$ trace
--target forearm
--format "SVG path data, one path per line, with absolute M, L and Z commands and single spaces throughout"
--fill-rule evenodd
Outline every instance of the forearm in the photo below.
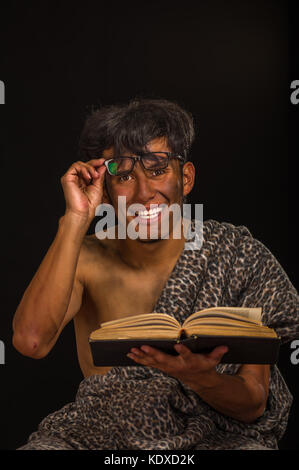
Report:
M 59 221 L 58 231 L 54 240 L 31 282 L 25 292 L 15 314 L 13 321 L 14 339 L 19 338 L 23 341 L 25 337 L 27 339 L 47 342 L 55 335 L 66 313 L 70 299 L 79 255 L 83 239 L 87 229 L 84 224 L 79 224 L 75 218 L 67 216 L 63 216 Z
M 256 381 L 254 377 L 244 377 L 241 375 L 236 375 L 220 374 L 215 371 L 213 371 L 206 381 L 205 385 L 196 383 L 190 387 L 207 403 L 212 407 L 223 414 L 238 420 L 249 423 L 254 421 L 263 414 L 266 401 L 266 393 L 261 384 Z

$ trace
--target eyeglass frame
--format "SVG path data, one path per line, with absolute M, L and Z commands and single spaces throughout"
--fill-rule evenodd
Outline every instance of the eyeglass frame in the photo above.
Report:
M 179 159 L 181 164 L 184 163 L 184 157 L 181 155 L 177 154 L 173 154 L 169 152 L 164 152 L 160 151 L 158 152 L 147 152 L 141 155 L 129 156 L 117 156 L 104 161 L 104 163 L 107 169 L 109 175 L 114 176 L 123 176 L 127 175 L 132 172 L 136 163 L 136 161 L 140 161 L 141 164 L 144 170 L 151 170 L 151 168 L 146 168 L 143 163 L 142 158 L 147 155 L 152 155 L 156 153 L 162 154 L 166 155 L 167 159 L 165 166 L 157 168 L 152 168 L 153 172 L 155 170 L 164 169 L 168 167 L 170 159 L 175 158 Z M 110 161 L 120 158 L 128 158 L 133 161 L 133 165 L 131 170 L 122 172 L 116 175 L 110 173 L 108 166 Z

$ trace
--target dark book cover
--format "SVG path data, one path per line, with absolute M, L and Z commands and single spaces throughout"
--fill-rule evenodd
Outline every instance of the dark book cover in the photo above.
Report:
M 279 352 L 280 342 L 279 338 L 250 337 L 230 336 L 216 336 L 199 335 L 183 339 L 179 341 L 184 344 L 194 353 L 206 353 L 210 352 L 217 346 L 225 345 L 229 348 L 222 358 L 221 363 L 252 364 L 273 364 L 277 362 Z M 160 339 L 122 339 L 118 340 L 97 340 L 90 341 L 90 345 L 94 364 L 96 366 L 138 366 L 139 364 L 130 359 L 127 355 L 133 347 L 139 348 L 143 345 L 148 345 L 172 355 L 178 355 L 173 346 L 178 343 L 178 340 Z

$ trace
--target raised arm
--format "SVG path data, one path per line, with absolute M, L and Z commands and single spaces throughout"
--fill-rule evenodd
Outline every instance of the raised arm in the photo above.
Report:
M 81 305 L 84 283 L 82 268 L 84 261 L 84 250 L 82 246 L 84 237 L 95 214 L 96 207 L 102 202 L 105 167 L 102 159 L 91 160 L 87 163 L 75 162 L 61 179 L 66 203 L 66 210 L 64 216 L 60 219 L 57 233 L 53 242 L 24 294 L 13 318 L 13 345 L 21 354 L 35 358 L 42 358 L 51 350 L 63 328 L 76 314 L 79 310 Z

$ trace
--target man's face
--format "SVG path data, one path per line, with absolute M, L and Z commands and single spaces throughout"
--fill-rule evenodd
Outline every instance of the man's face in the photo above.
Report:
M 126 227 L 132 221 L 138 217 L 139 232 L 147 235 L 138 238 L 142 242 L 152 241 L 150 237 L 150 228 L 155 226 L 156 239 L 164 238 L 161 229 L 161 219 L 163 215 L 160 205 L 170 206 L 174 204 L 182 205 L 182 199 L 185 194 L 182 173 L 178 159 L 170 159 L 167 168 L 160 170 L 145 170 L 141 165 L 140 161 L 136 161 L 133 170 L 127 176 L 111 176 L 106 171 L 106 187 L 109 199 L 114 208 L 119 220 L 118 207 L 118 197 L 122 196 L 126 196 Z M 165 138 L 157 138 L 148 143 L 146 150 L 149 152 L 168 152 L 172 153 Z M 128 209 L 133 204 L 142 204 L 147 211 L 139 211 L 134 215 L 127 215 Z M 116 156 L 112 147 L 103 151 L 103 158 L 108 159 Z M 172 225 L 173 221 L 172 214 L 170 211 L 169 226 L 169 235 L 172 231 Z M 130 153 L 124 153 L 123 156 L 135 156 Z M 154 209 L 149 213 L 150 209 Z

